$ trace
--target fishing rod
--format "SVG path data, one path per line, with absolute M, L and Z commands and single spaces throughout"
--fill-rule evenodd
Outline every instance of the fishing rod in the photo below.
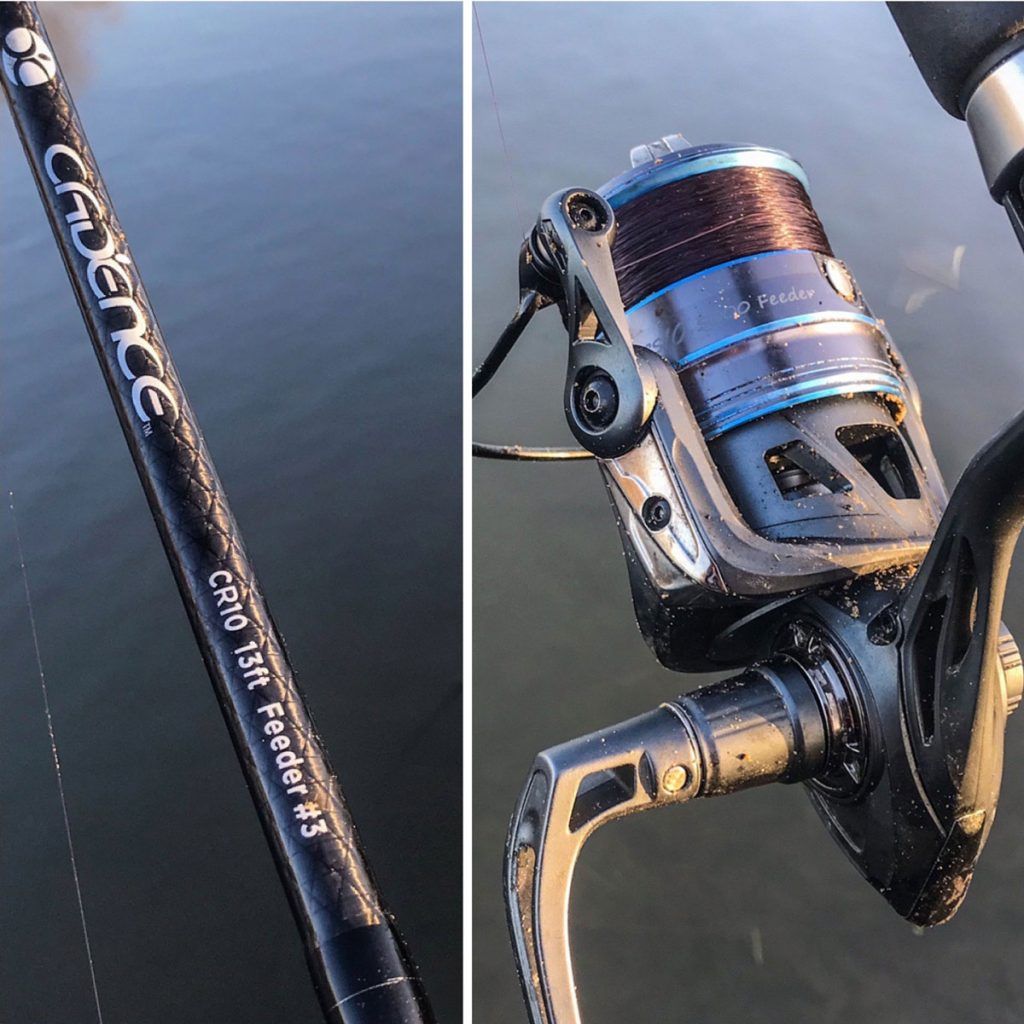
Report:
M 1006 210 L 1019 242 L 1024 247 L 1024 56 L 1024 5 L 1017 3 L 931 3 L 894 2 L 887 5 L 930 91 L 945 111 L 968 124 L 990 194 Z
M 1024 693 L 1021 653 L 1001 619 L 1011 557 L 1024 521 L 1024 413 L 977 454 L 949 496 L 924 427 L 919 392 L 896 345 L 827 237 L 802 166 L 784 152 L 753 145 L 692 145 L 677 134 L 632 149 L 630 169 L 599 189 L 567 188 L 550 196 L 520 248 L 518 313 L 473 382 L 484 386 L 511 349 L 508 337 L 541 308 L 557 307 L 569 340 L 563 406 L 578 447 L 563 457 L 594 457 L 605 484 L 622 541 L 638 626 L 661 665 L 680 672 L 732 670 L 731 677 L 667 700 L 651 711 L 544 751 L 535 759 L 511 821 L 505 852 L 504 895 L 516 962 L 531 1024 L 580 1024 L 568 921 L 573 873 L 584 844 L 597 828 L 626 815 L 777 782 L 803 783 L 824 825 L 860 873 L 900 916 L 922 928 L 949 921 L 962 903 L 992 825 L 1000 792 L 1006 722 Z M 1024 4 L 896 4 L 896 18 L 933 88 L 971 127 L 992 195 L 1006 207 L 1020 239 L 1024 130 Z M 480 454 L 516 458 L 516 446 L 486 445 Z
M 430 1024 L 433 1018 L 414 965 L 374 883 L 338 782 L 306 706 L 195 417 L 184 392 L 37 9 L 32 3 L 1 3 L 0 7 L 3 83 L 8 103 L 110 394 L 302 938 L 324 1019 L 335 1024 Z

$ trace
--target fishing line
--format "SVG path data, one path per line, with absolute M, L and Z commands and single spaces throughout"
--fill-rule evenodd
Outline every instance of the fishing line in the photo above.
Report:
M 581 448 L 535 447 L 516 445 L 502 445 L 472 442 L 472 456 L 480 458 L 510 461 L 569 461 L 594 458 L 593 454 Z
M 537 291 L 527 291 L 521 297 L 519 307 L 493 347 L 481 363 L 474 371 L 472 381 L 472 398 L 476 396 L 491 380 L 542 304 L 542 298 Z
M 686 238 L 682 239 L 652 253 L 643 256 L 629 263 L 622 263 L 616 267 L 620 273 L 628 269 L 631 269 L 663 254 L 690 244 L 706 236 L 722 230 L 743 220 L 745 215 L 739 215 L 731 220 L 712 226 Z
M 492 73 L 489 61 L 478 10 L 478 5 L 474 2 L 473 7 L 474 19 L 488 82 L 491 100 L 499 135 L 502 145 L 517 224 L 521 227 L 526 223 L 522 213 L 523 208 L 519 200 L 519 196 L 515 181 L 514 169 L 501 117 Z
M 472 398 L 476 396 L 491 380 L 543 302 L 537 292 L 528 292 L 522 296 L 517 311 L 494 346 L 474 372 L 472 380 Z M 592 458 L 591 454 L 582 449 L 549 447 L 538 448 L 516 445 L 500 445 L 472 442 L 471 454 L 475 457 L 516 461 L 563 461 Z M 500 113 L 493 77 L 478 11 L 478 5 L 473 3 L 473 14 L 498 132 L 502 146 L 516 220 L 519 225 L 525 224 L 515 180 L 514 168 Z
M 767 252 L 802 249 L 831 256 L 833 251 L 820 221 L 800 180 L 785 171 L 761 166 L 738 166 L 687 177 L 645 192 L 615 209 L 617 229 L 611 251 L 624 307 L 628 310 L 644 297 L 702 271 L 733 260 Z
M 35 657 L 47 726 L 65 833 L 89 971 L 98 1024 L 103 1024 L 103 1018 L 78 866 L 71 827 L 53 718 L 42 660 L 36 621 L 27 568 L 15 505 L 14 490 L 9 490 L 9 507 L 11 514 Z
M 472 379 L 472 398 L 476 397 L 491 380 L 535 314 L 544 304 L 544 298 L 536 291 L 531 290 L 523 293 L 516 312 L 489 353 L 474 371 Z M 540 447 L 472 442 L 471 453 L 473 457 L 511 461 L 569 461 L 594 458 L 591 453 L 582 448 Z

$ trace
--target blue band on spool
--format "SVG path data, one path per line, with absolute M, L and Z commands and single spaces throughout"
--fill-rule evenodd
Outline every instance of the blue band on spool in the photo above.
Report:
M 711 440 L 733 429 L 775 412 L 780 412 L 799 405 L 828 398 L 858 394 L 888 394 L 903 404 L 905 396 L 901 381 L 891 372 L 882 371 L 874 374 L 861 371 L 844 380 L 840 374 L 832 375 L 830 379 L 800 382 L 789 387 L 775 388 L 770 392 L 759 395 L 757 400 L 741 405 L 729 402 L 723 410 L 706 407 L 697 419 L 707 439 Z
M 809 191 L 809 184 L 803 168 L 789 155 L 778 150 L 746 145 L 716 145 L 696 147 L 674 153 L 642 165 L 610 181 L 599 190 L 614 210 L 649 192 L 675 182 L 698 175 L 735 167 L 764 167 L 785 172 L 798 180 Z
M 711 343 L 678 360 L 675 365 L 680 369 L 701 361 L 721 350 L 762 335 L 775 333 L 788 328 L 846 321 L 866 324 L 878 329 L 878 321 L 871 317 L 856 313 L 840 312 L 812 312 L 779 319 L 766 324 L 751 328 Z
M 732 261 L 687 277 L 637 303 L 627 313 L 634 344 L 652 350 L 676 367 L 700 425 L 709 440 L 752 420 L 802 404 L 842 395 L 875 393 L 906 402 L 905 385 L 893 362 L 884 325 L 873 316 L 854 285 L 852 294 L 841 295 L 829 280 L 825 268 L 839 262 L 807 250 L 788 250 L 760 254 Z
M 680 368 L 724 348 L 760 334 L 808 324 L 843 320 L 861 322 L 883 333 L 884 329 L 856 291 L 849 297 L 839 294 L 824 274 L 825 257 L 807 250 L 782 250 L 736 259 L 689 276 L 645 298 L 628 310 L 634 343 L 649 348 Z

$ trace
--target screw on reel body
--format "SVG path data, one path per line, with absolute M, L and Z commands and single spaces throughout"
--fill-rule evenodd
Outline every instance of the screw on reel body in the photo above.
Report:
M 1024 415 L 977 455 L 949 499 L 924 428 L 917 389 L 883 324 L 872 314 L 847 267 L 835 256 L 807 196 L 804 171 L 784 153 L 748 146 L 688 146 L 677 136 L 634 150 L 635 168 L 598 192 L 571 188 L 551 196 L 520 252 L 521 308 L 557 305 L 570 340 L 564 407 L 570 429 L 603 474 L 623 542 L 640 630 L 663 665 L 683 671 L 741 667 L 739 674 L 669 701 L 656 710 L 539 754 L 511 823 L 506 853 L 505 894 L 517 963 L 533 1024 L 579 1024 L 569 946 L 568 909 L 573 868 L 583 844 L 596 828 L 625 814 L 774 782 L 803 782 L 824 824 L 860 872 L 902 917 L 925 927 L 950 919 L 963 899 L 995 814 L 1000 787 L 1005 723 L 1024 690 L 1020 654 L 1000 618 L 1010 560 L 1024 517 Z

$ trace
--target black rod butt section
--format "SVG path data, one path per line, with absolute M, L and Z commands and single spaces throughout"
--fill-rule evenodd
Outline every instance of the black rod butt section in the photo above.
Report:
M 1024 45 L 1024 2 L 979 2 L 889 2 L 888 7 L 925 81 L 938 102 L 952 116 L 963 120 L 970 95 L 982 77 L 996 65 Z
M 326 1019 L 334 1024 L 435 1024 L 425 992 L 398 933 L 390 922 L 348 930 L 319 946 L 319 961 L 314 970 L 318 982 L 317 986 Z

